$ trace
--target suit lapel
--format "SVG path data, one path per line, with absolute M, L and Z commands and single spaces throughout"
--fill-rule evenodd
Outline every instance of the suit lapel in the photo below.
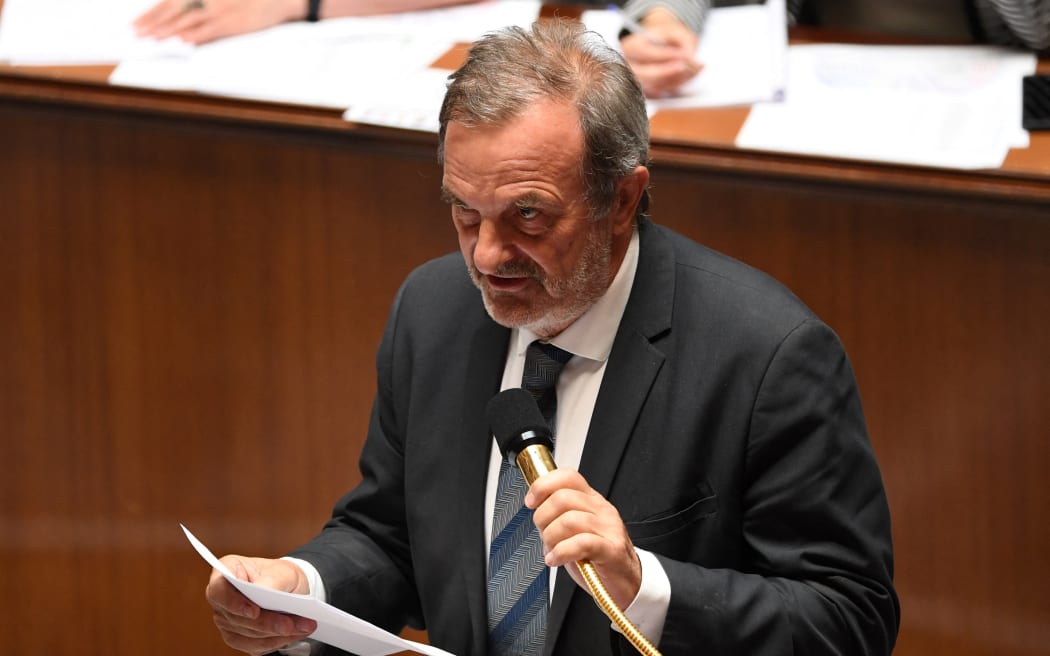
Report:
M 596 491 L 607 498 L 634 428 L 665 357 L 652 341 L 670 329 L 674 292 L 674 253 L 669 243 L 656 228 L 643 219 L 639 222 L 640 248 L 638 265 L 629 300 L 617 332 L 589 426 L 579 471 Z M 590 604 L 589 595 L 578 589 L 566 572 L 560 571 L 548 620 L 548 633 L 545 654 L 551 654 L 570 603 L 576 593 Z
M 670 330 L 674 293 L 674 255 L 670 245 L 657 228 L 643 220 L 639 226 L 641 240 L 638 265 L 630 297 L 617 332 L 589 426 L 579 470 L 594 489 L 603 495 L 608 496 L 623 453 L 665 357 L 654 340 Z
M 457 504 L 461 508 L 459 529 L 464 537 L 464 548 L 460 556 L 464 574 L 472 632 L 472 654 L 483 654 L 487 651 L 486 564 L 484 525 L 484 507 L 489 457 L 492 441 L 485 415 L 485 407 L 490 398 L 499 391 L 509 339 L 509 330 L 500 326 L 486 317 L 474 335 L 468 355 L 467 377 L 464 382 L 459 476 L 453 494 Z

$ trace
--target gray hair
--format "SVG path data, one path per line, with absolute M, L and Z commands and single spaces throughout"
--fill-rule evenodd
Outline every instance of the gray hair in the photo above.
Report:
M 450 120 L 468 126 L 483 124 L 497 125 L 518 117 L 534 102 L 542 98 L 572 102 L 578 110 L 585 151 L 581 167 L 591 218 L 603 218 L 613 207 L 617 183 L 639 165 L 647 166 L 649 154 L 649 125 L 643 92 L 623 57 L 594 32 L 588 32 L 579 22 L 563 19 L 547 19 L 534 23 L 529 31 L 516 26 L 489 33 L 473 44 L 463 65 L 452 74 L 440 113 L 438 160 L 443 163 L 445 133 Z M 648 195 L 646 191 L 639 208 L 640 213 L 647 211 Z

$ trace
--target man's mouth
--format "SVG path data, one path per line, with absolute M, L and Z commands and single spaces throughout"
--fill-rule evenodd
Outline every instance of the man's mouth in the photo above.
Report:
M 510 277 L 489 275 L 485 275 L 484 278 L 491 291 L 503 293 L 512 293 L 522 291 L 529 283 L 531 279 L 527 277 Z

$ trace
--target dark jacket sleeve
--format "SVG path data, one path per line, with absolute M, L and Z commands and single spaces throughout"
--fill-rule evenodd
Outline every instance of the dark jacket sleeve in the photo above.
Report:
M 976 0 L 977 17 L 984 32 L 984 36 L 989 42 L 1004 45 L 1020 45 L 1037 52 L 1050 50 L 1050 2 L 1046 0 Z
M 757 656 L 822 655 L 861 656 L 890 655 L 899 625 L 899 604 L 892 585 L 892 553 L 888 507 L 876 461 L 869 443 L 854 376 L 837 336 L 821 322 L 809 319 L 787 335 L 768 364 L 756 394 L 748 432 L 742 504 L 742 568 L 713 569 L 660 557 L 673 588 L 660 648 L 664 655 L 707 653 Z
M 403 289 L 396 298 L 377 357 L 378 388 L 372 409 L 368 433 L 359 462 L 362 482 L 336 502 L 330 521 L 316 538 L 288 555 L 309 561 L 316 568 L 325 584 L 328 603 L 396 633 L 405 625 L 422 626 L 422 618 L 414 585 L 405 518 L 403 428 L 396 423 L 392 387 L 393 336 L 397 330 Z

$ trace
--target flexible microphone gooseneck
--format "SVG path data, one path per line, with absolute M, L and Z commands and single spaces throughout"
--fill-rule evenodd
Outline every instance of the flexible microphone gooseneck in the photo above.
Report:
M 529 486 L 541 476 L 557 468 L 551 454 L 553 440 L 551 431 L 531 394 L 522 388 L 512 388 L 499 393 L 490 400 L 486 409 L 486 415 L 491 429 L 504 458 L 513 457 Z M 581 560 L 576 563 L 597 604 L 638 651 L 646 656 L 662 656 L 656 648 L 634 625 L 612 599 L 594 567 L 589 561 Z

